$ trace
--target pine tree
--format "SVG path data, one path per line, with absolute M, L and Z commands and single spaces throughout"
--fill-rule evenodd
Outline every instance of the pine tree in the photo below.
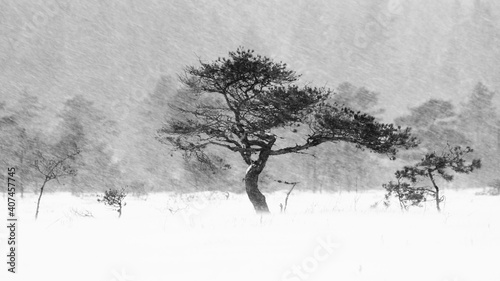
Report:
M 160 130 L 160 141 L 167 143 L 185 152 L 203 154 L 205 149 L 210 146 L 217 146 L 239 154 L 248 167 L 244 178 L 247 195 L 257 212 L 269 212 L 265 197 L 258 188 L 259 177 L 266 166 L 270 157 L 302 152 L 326 142 L 348 142 L 381 154 L 386 154 L 394 158 L 398 148 L 408 148 L 416 146 L 416 141 L 410 134 L 410 129 L 395 128 L 392 124 L 385 124 L 377 122 L 374 117 L 349 108 L 326 102 L 332 92 L 326 88 L 300 87 L 295 84 L 299 76 L 284 64 L 256 54 L 252 50 L 239 49 L 229 53 L 229 58 L 221 58 L 209 63 L 200 62 L 200 67 L 188 66 L 181 80 L 186 88 L 185 95 L 191 98 L 193 102 L 175 105 L 172 107 L 184 115 L 183 119 L 177 118 L 170 120 L 168 125 Z M 301 141 L 292 144 L 290 138 L 286 138 L 286 131 L 296 132 Z

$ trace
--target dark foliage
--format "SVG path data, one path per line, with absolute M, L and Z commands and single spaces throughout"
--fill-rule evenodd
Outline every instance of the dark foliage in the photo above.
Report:
M 189 153 L 200 153 L 210 145 L 223 147 L 240 154 L 244 161 L 249 167 L 246 174 L 246 188 L 253 206 L 267 212 L 267 205 L 264 197 L 257 188 L 257 181 L 270 156 L 298 153 L 326 142 L 349 142 L 378 153 L 387 154 L 393 159 L 398 148 L 410 148 L 416 146 L 416 140 L 410 134 L 410 129 L 402 129 L 391 124 L 378 123 L 373 116 L 333 103 L 326 102 L 333 92 L 326 88 L 300 87 L 294 84 L 300 77 L 295 72 L 287 69 L 287 65 L 281 62 L 277 63 L 266 57 L 255 55 L 253 51 L 240 49 L 229 53 L 229 58 L 220 58 L 211 63 L 200 62 L 201 67 L 188 67 L 181 79 L 187 89 L 185 93 L 188 97 L 189 102 L 173 105 L 180 117 L 171 119 L 168 124 L 160 130 L 160 141 L 170 143 L 176 148 Z M 287 129 L 293 132 L 300 132 L 303 142 L 290 145 L 282 131 L 277 129 Z
M 397 182 L 390 182 L 382 186 L 388 191 L 385 197 L 387 205 L 391 196 L 397 197 L 400 203 L 402 208 L 406 209 L 410 206 L 419 206 L 431 196 L 436 202 L 436 207 L 439 212 L 440 208 L 440 203 L 445 199 L 439 195 L 440 190 L 436 181 L 436 175 L 448 182 L 453 180 L 453 172 L 457 173 L 468 174 L 481 167 L 481 161 L 478 159 L 473 159 L 470 163 L 465 160 L 466 155 L 472 153 L 473 149 L 469 147 L 463 148 L 459 146 L 453 147 L 449 147 L 439 155 L 435 152 L 426 154 L 422 160 L 412 166 L 405 166 L 402 170 L 398 170 L 395 174 Z M 432 186 L 419 186 L 425 178 L 429 180 Z
M 106 190 L 103 197 L 96 200 L 99 202 L 101 202 L 107 205 L 113 207 L 118 213 L 120 218 L 122 214 L 122 209 L 126 204 L 126 203 L 122 201 L 124 200 L 127 195 L 127 194 L 123 188 L 121 190 L 117 189 L 110 189 Z

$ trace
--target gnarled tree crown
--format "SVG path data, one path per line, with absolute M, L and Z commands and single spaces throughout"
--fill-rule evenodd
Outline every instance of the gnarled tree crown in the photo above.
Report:
M 402 129 L 391 124 L 378 123 L 374 117 L 328 101 L 333 93 L 329 89 L 295 85 L 300 76 L 288 69 L 287 65 L 256 54 L 251 50 L 238 49 L 230 53 L 228 58 L 220 58 L 210 63 L 201 62 L 199 67 L 189 66 L 180 78 L 185 86 L 183 102 L 176 102 L 171 105 L 181 118 L 172 118 L 167 125 L 159 131 L 159 140 L 171 143 L 177 148 L 186 151 L 200 151 L 209 145 L 216 145 L 240 153 L 247 165 L 253 163 L 252 156 L 258 154 L 259 158 L 290 153 L 296 153 L 326 142 L 346 141 L 379 153 L 386 153 L 393 158 L 398 148 L 409 148 L 417 145 L 415 138 L 410 135 L 410 128 Z M 275 140 L 287 137 L 283 132 L 283 128 L 296 132 L 299 126 L 301 131 L 302 141 L 293 145 L 278 145 Z
M 437 172 L 444 180 L 449 181 L 453 180 L 453 175 L 449 172 L 468 174 L 481 167 L 481 159 L 474 159 L 469 163 L 465 160 L 466 155 L 471 154 L 474 150 L 468 146 L 464 148 L 460 146 L 451 147 L 448 145 L 446 150 L 439 154 L 436 152 L 429 153 L 424 156 L 421 161 L 412 166 L 406 166 L 401 170 L 397 171 L 395 175 L 398 180 L 403 179 L 407 179 L 412 183 L 416 183 L 420 177 L 426 177 L 430 174 Z

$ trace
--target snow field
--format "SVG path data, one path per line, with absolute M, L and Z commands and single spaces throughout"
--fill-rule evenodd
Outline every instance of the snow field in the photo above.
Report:
M 42 199 L 39 218 L 35 221 L 36 196 L 30 193 L 22 199 L 18 198 L 18 273 L 14 275 L 7 272 L 5 262 L 0 272 L 0 280 L 91 280 L 114 281 L 171 280 L 423 280 L 450 281 L 475 280 L 500 280 L 500 197 L 476 196 L 477 190 L 447 191 L 442 213 L 436 213 L 431 201 L 425 208 L 415 208 L 403 214 L 396 203 L 387 209 L 381 204 L 373 205 L 384 197 L 382 191 L 349 192 L 316 194 L 295 191 L 290 195 L 286 215 L 279 212 L 279 204 L 284 201 L 285 191 L 266 195 L 272 215 L 260 216 L 255 214 L 245 194 L 225 194 L 221 192 L 206 192 L 182 195 L 170 193 L 151 194 L 141 198 L 128 195 L 121 219 L 110 207 L 97 202 L 97 197 L 91 194 L 77 197 L 67 193 L 46 193 Z M 0 227 L 0 251 L 6 261 L 7 245 L 7 227 Z M 3 197 L 0 217 L 6 218 L 7 200 Z

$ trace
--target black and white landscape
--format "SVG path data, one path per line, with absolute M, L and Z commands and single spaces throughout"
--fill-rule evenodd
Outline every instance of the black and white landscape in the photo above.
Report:
M 426 280 L 438 281 L 500 280 L 500 51 L 500 3 L 492 0 L 241 1 L 101 0 L 80 1 L 58 0 L 35 1 L 0 0 L 0 221 L 1 280 L 97 280 L 101 281 L 188 280 Z

